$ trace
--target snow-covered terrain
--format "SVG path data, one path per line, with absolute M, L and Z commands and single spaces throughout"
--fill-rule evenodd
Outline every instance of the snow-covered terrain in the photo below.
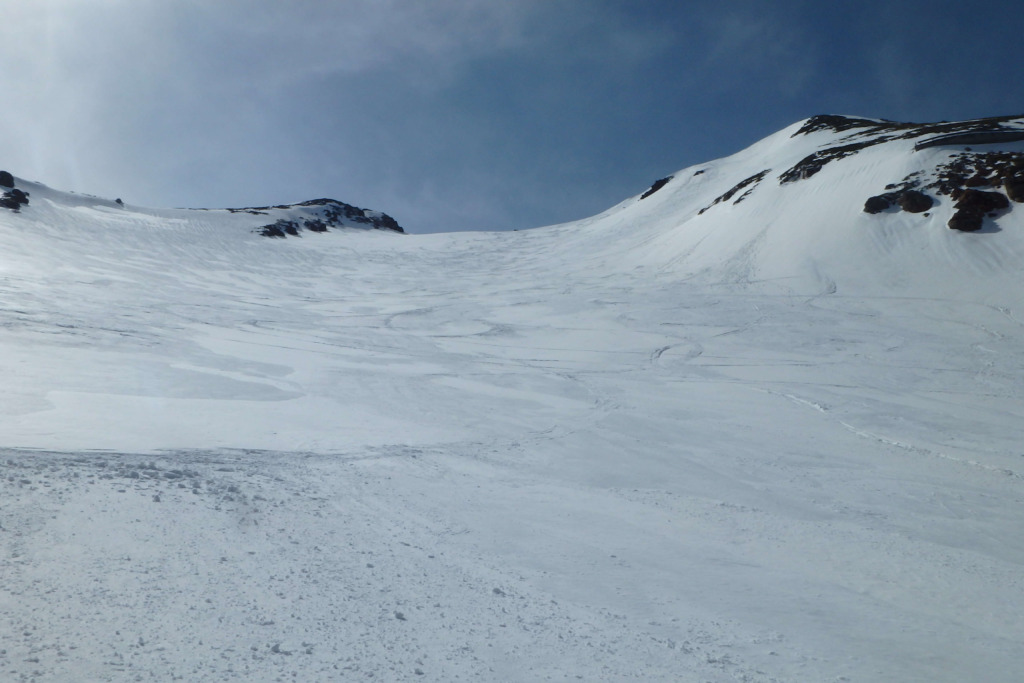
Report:
M 728 158 L 681 171 L 644 198 L 634 197 L 587 221 L 518 232 L 403 235 L 364 224 L 313 231 L 300 226 L 319 205 L 247 211 L 152 210 L 55 190 L 16 178 L 29 201 L 0 220 L 0 681 L 901 681 L 1020 681 L 1024 650 L 1024 205 L 988 211 L 975 233 L 948 229 L 955 198 L 931 184 L 950 163 L 982 165 L 959 144 L 919 145 L 924 140 L 980 126 L 887 128 L 881 121 L 821 117 L 796 124 Z M 1004 133 L 1024 128 L 1023 118 L 992 122 L 1004 139 L 974 141 L 970 154 L 1002 152 L 1006 187 L 959 180 L 994 193 L 1010 194 L 1024 145 Z M 868 197 L 917 189 L 935 204 L 926 212 L 862 210 Z M 281 219 L 301 221 L 286 240 L 261 235 L 261 227 Z

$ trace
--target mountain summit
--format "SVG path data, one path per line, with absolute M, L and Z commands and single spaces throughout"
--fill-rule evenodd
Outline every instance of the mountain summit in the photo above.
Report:
M 957 201 L 959 209 L 969 209 L 975 203 L 963 201 L 980 187 L 1002 188 L 1012 201 L 1024 202 L 1024 151 L 993 151 L 992 147 L 1024 141 L 1024 116 L 995 117 L 950 123 L 917 124 L 832 115 L 819 115 L 802 122 L 790 138 L 824 132 L 827 136 L 823 142 L 818 135 L 812 152 L 776 175 L 780 185 L 812 178 L 830 163 L 853 156 L 866 149 L 896 141 L 913 141 L 913 152 L 931 148 L 962 149 L 943 162 L 935 163 L 934 155 L 923 160 L 920 169 L 885 187 L 889 192 L 868 199 L 864 211 L 878 214 L 896 202 L 905 210 L 918 213 L 930 208 L 933 202 L 917 189 L 923 187 L 939 195 L 946 195 Z M 744 179 L 718 197 L 700 213 L 723 201 L 742 202 L 772 170 L 764 169 Z M 675 176 L 669 176 L 654 183 L 640 198 L 645 199 L 667 185 Z M 950 221 L 950 228 L 973 232 L 981 227 L 981 219 L 967 227 L 962 221 Z M 999 209 L 1008 209 L 1009 205 L 1005 200 L 992 199 Z M 969 145 L 981 146 L 984 151 L 974 151 Z M 902 145 L 894 154 L 905 150 L 906 145 Z
M 728 157 L 680 170 L 596 217 L 561 228 L 571 233 L 578 224 L 599 244 L 585 248 L 614 268 L 646 267 L 710 281 L 745 283 L 804 293 L 841 288 L 847 293 L 959 293 L 963 296 L 1015 291 L 1024 255 L 1024 129 L 1024 116 L 1004 116 L 959 122 L 903 123 L 861 117 L 822 115 L 800 121 Z M 566 237 L 574 249 L 584 249 L 574 238 Z

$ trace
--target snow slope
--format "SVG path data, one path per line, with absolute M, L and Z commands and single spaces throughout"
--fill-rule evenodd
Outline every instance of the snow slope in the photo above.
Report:
M 1024 656 L 1024 426 L 1021 276 L 1024 263 L 1024 207 L 1014 203 L 972 234 L 947 229 L 954 200 L 934 191 L 930 214 L 862 212 L 865 200 L 914 173 L 930 178 L 964 146 L 914 147 L 946 130 L 874 128 L 828 119 L 822 129 L 800 122 L 733 156 L 678 172 L 662 188 L 578 223 L 517 232 L 413 235 L 351 227 L 273 239 L 258 234 L 273 216 L 223 211 L 151 210 L 57 191 L 18 179 L 31 201 L 17 213 L 0 209 L 0 617 L 0 681 L 303 680 L 1017 681 Z M 790 183 L 779 178 L 815 153 L 863 140 L 880 140 Z M 1024 143 L 1009 141 L 972 147 L 1020 154 Z M 715 204 L 740 182 L 764 174 Z

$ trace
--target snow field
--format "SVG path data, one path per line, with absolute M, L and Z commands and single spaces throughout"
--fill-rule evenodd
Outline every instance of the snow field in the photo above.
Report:
M 863 198 L 934 158 L 883 145 L 826 168 L 809 180 L 779 187 L 776 177 L 826 138 L 791 139 L 789 128 L 732 158 L 682 171 L 661 191 L 576 224 L 513 233 L 407 236 L 344 229 L 275 241 L 251 233 L 262 218 L 243 214 L 126 208 L 33 185 L 30 208 L 0 218 L 5 247 L 0 262 L 0 435 L 0 680 L 246 680 L 1017 681 L 1024 652 L 1024 503 L 1019 279 L 1024 225 L 1017 207 L 979 235 L 952 234 L 942 205 L 929 217 L 860 215 Z M 735 183 L 767 167 L 774 170 L 739 204 L 724 202 L 697 213 Z

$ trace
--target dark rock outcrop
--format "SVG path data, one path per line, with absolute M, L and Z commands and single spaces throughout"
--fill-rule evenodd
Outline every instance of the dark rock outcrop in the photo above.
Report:
M 940 194 L 951 195 L 958 190 L 969 187 L 1000 187 L 1007 178 L 1024 177 L 1024 153 L 1014 152 L 964 153 L 956 155 L 946 163 L 936 167 L 937 179 L 927 187 L 934 188 Z
M 400 233 L 404 233 L 404 231 L 394 218 L 386 214 L 382 213 L 373 218 L 375 222 L 374 224 L 376 228 L 394 231 Z
M 814 152 L 780 175 L 780 183 L 784 184 L 806 179 L 815 175 L 828 163 L 853 155 L 865 148 L 879 143 L 874 140 L 866 140 L 860 142 L 838 146 Z
M 265 237 L 280 238 L 285 238 L 286 236 L 282 228 L 276 224 L 270 224 L 272 225 L 267 225 L 260 229 L 259 234 Z
M 918 171 L 909 175 L 900 183 L 890 185 L 885 188 L 892 191 L 866 200 L 864 211 L 868 213 L 880 213 L 897 201 L 903 210 L 920 213 L 930 210 L 935 200 L 923 191 L 928 190 L 939 196 L 948 196 L 955 201 L 954 214 L 947 224 L 952 229 L 968 232 L 980 230 L 983 226 L 985 216 L 994 217 L 1011 207 L 1010 200 L 1024 203 L 1024 152 L 993 151 L 989 152 L 963 152 L 952 155 L 947 162 L 938 165 L 928 172 Z
M 991 192 L 972 189 L 966 189 L 955 194 L 953 198 L 957 200 L 954 206 L 956 209 L 976 212 L 984 214 L 1009 208 L 1010 204 L 1006 196 L 997 192 Z
M 822 114 L 809 118 L 799 130 L 791 136 L 804 135 L 822 130 L 828 130 L 834 132 L 842 132 L 856 128 L 870 128 L 882 125 L 883 121 L 837 115 Z
M 887 210 L 895 204 L 902 210 L 913 213 L 922 213 L 927 211 L 934 205 L 934 200 L 926 194 L 913 188 L 916 183 L 906 181 L 901 189 L 899 185 L 890 185 L 886 188 L 894 191 L 871 197 L 865 203 L 863 211 L 870 214 L 877 214 Z
M 268 237 L 276 237 L 283 238 L 289 235 L 297 236 L 299 234 L 298 229 L 298 224 L 294 221 L 281 219 L 272 224 L 264 226 L 260 229 L 260 235 Z
M 758 173 L 743 180 L 726 192 L 717 198 L 709 205 L 701 210 L 697 213 L 702 214 L 712 207 L 722 202 L 730 200 L 735 194 L 741 190 L 747 189 L 742 195 L 735 200 L 734 204 L 740 203 L 772 169 L 766 169 Z
M 1010 204 L 1006 196 L 997 192 L 991 192 L 972 189 L 957 190 L 953 195 L 957 200 L 954 206 L 956 210 L 948 223 L 948 228 L 968 232 L 977 231 L 982 227 L 985 215 L 994 216 L 1000 211 L 1009 208 Z
M 993 144 L 1003 142 L 1012 142 L 1024 140 L 1024 128 L 1014 130 L 996 130 L 946 134 L 915 143 L 915 151 L 938 146 L 947 146 L 977 144 Z
M 952 195 L 956 202 L 953 206 L 957 209 L 965 209 L 986 213 L 1010 208 L 1010 200 L 1000 193 L 991 193 L 978 189 L 966 189 Z
M 1005 177 L 1003 185 L 1009 199 L 1018 203 L 1024 203 L 1024 176 Z
M 650 196 L 665 186 L 668 182 L 672 180 L 674 176 L 670 176 L 657 180 L 653 183 L 651 187 L 640 196 L 641 200 Z
M 901 208 L 905 211 L 913 213 L 922 213 L 929 210 L 933 205 L 933 199 L 924 193 L 917 190 L 907 190 L 899 194 L 898 201 Z
M 29 204 L 28 194 L 19 189 L 11 189 L 0 196 L 0 207 L 8 208 L 16 212 L 24 205 Z
M 780 183 L 784 184 L 812 177 L 830 162 L 855 154 L 863 149 L 894 140 L 929 138 L 917 145 L 922 147 L 933 146 L 926 143 L 938 140 L 965 139 L 970 135 L 975 139 L 989 141 L 1000 139 L 1018 139 L 1023 136 L 1021 128 L 1002 125 L 1020 119 L 1021 115 L 994 117 L 956 122 L 923 123 L 905 123 L 882 120 L 875 120 L 829 115 L 821 115 L 810 118 L 793 136 L 824 130 L 839 132 L 853 131 L 839 140 L 840 144 L 814 152 L 780 175 Z
M 14 178 L 10 172 L 6 171 L 0 171 L 0 187 L 14 188 L 15 184 Z
M 956 212 L 950 219 L 947 224 L 950 229 L 966 232 L 974 232 L 980 230 L 983 224 L 983 217 L 981 214 L 966 212 Z
M 356 207 L 333 199 L 322 198 L 303 202 L 293 206 L 310 207 L 323 207 L 323 217 L 327 227 L 340 227 L 346 221 L 367 226 L 376 229 L 381 229 L 404 233 L 404 231 L 394 218 L 386 214 Z M 290 207 L 273 207 L 277 208 L 292 208 Z
M 403 229 L 394 218 L 384 213 L 363 209 L 332 199 L 317 199 L 307 201 L 299 204 L 227 209 L 233 213 L 246 213 L 254 215 L 267 215 L 276 209 L 281 210 L 295 209 L 300 207 L 310 209 L 307 216 L 290 219 L 283 218 L 255 230 L 261 235 L 269 237 L 285 237 L 289 235 L 299 235 L 301 228 L 316 233 L 328 232 L 329 228 L 344 227 L 364 227 L 404 233 Z
M 866 200 L 863 211 L 870 214 L 878 214 L 888 209 L 892 204 L 890 195 L 879 195 L 877 196 L 873 196 Z

